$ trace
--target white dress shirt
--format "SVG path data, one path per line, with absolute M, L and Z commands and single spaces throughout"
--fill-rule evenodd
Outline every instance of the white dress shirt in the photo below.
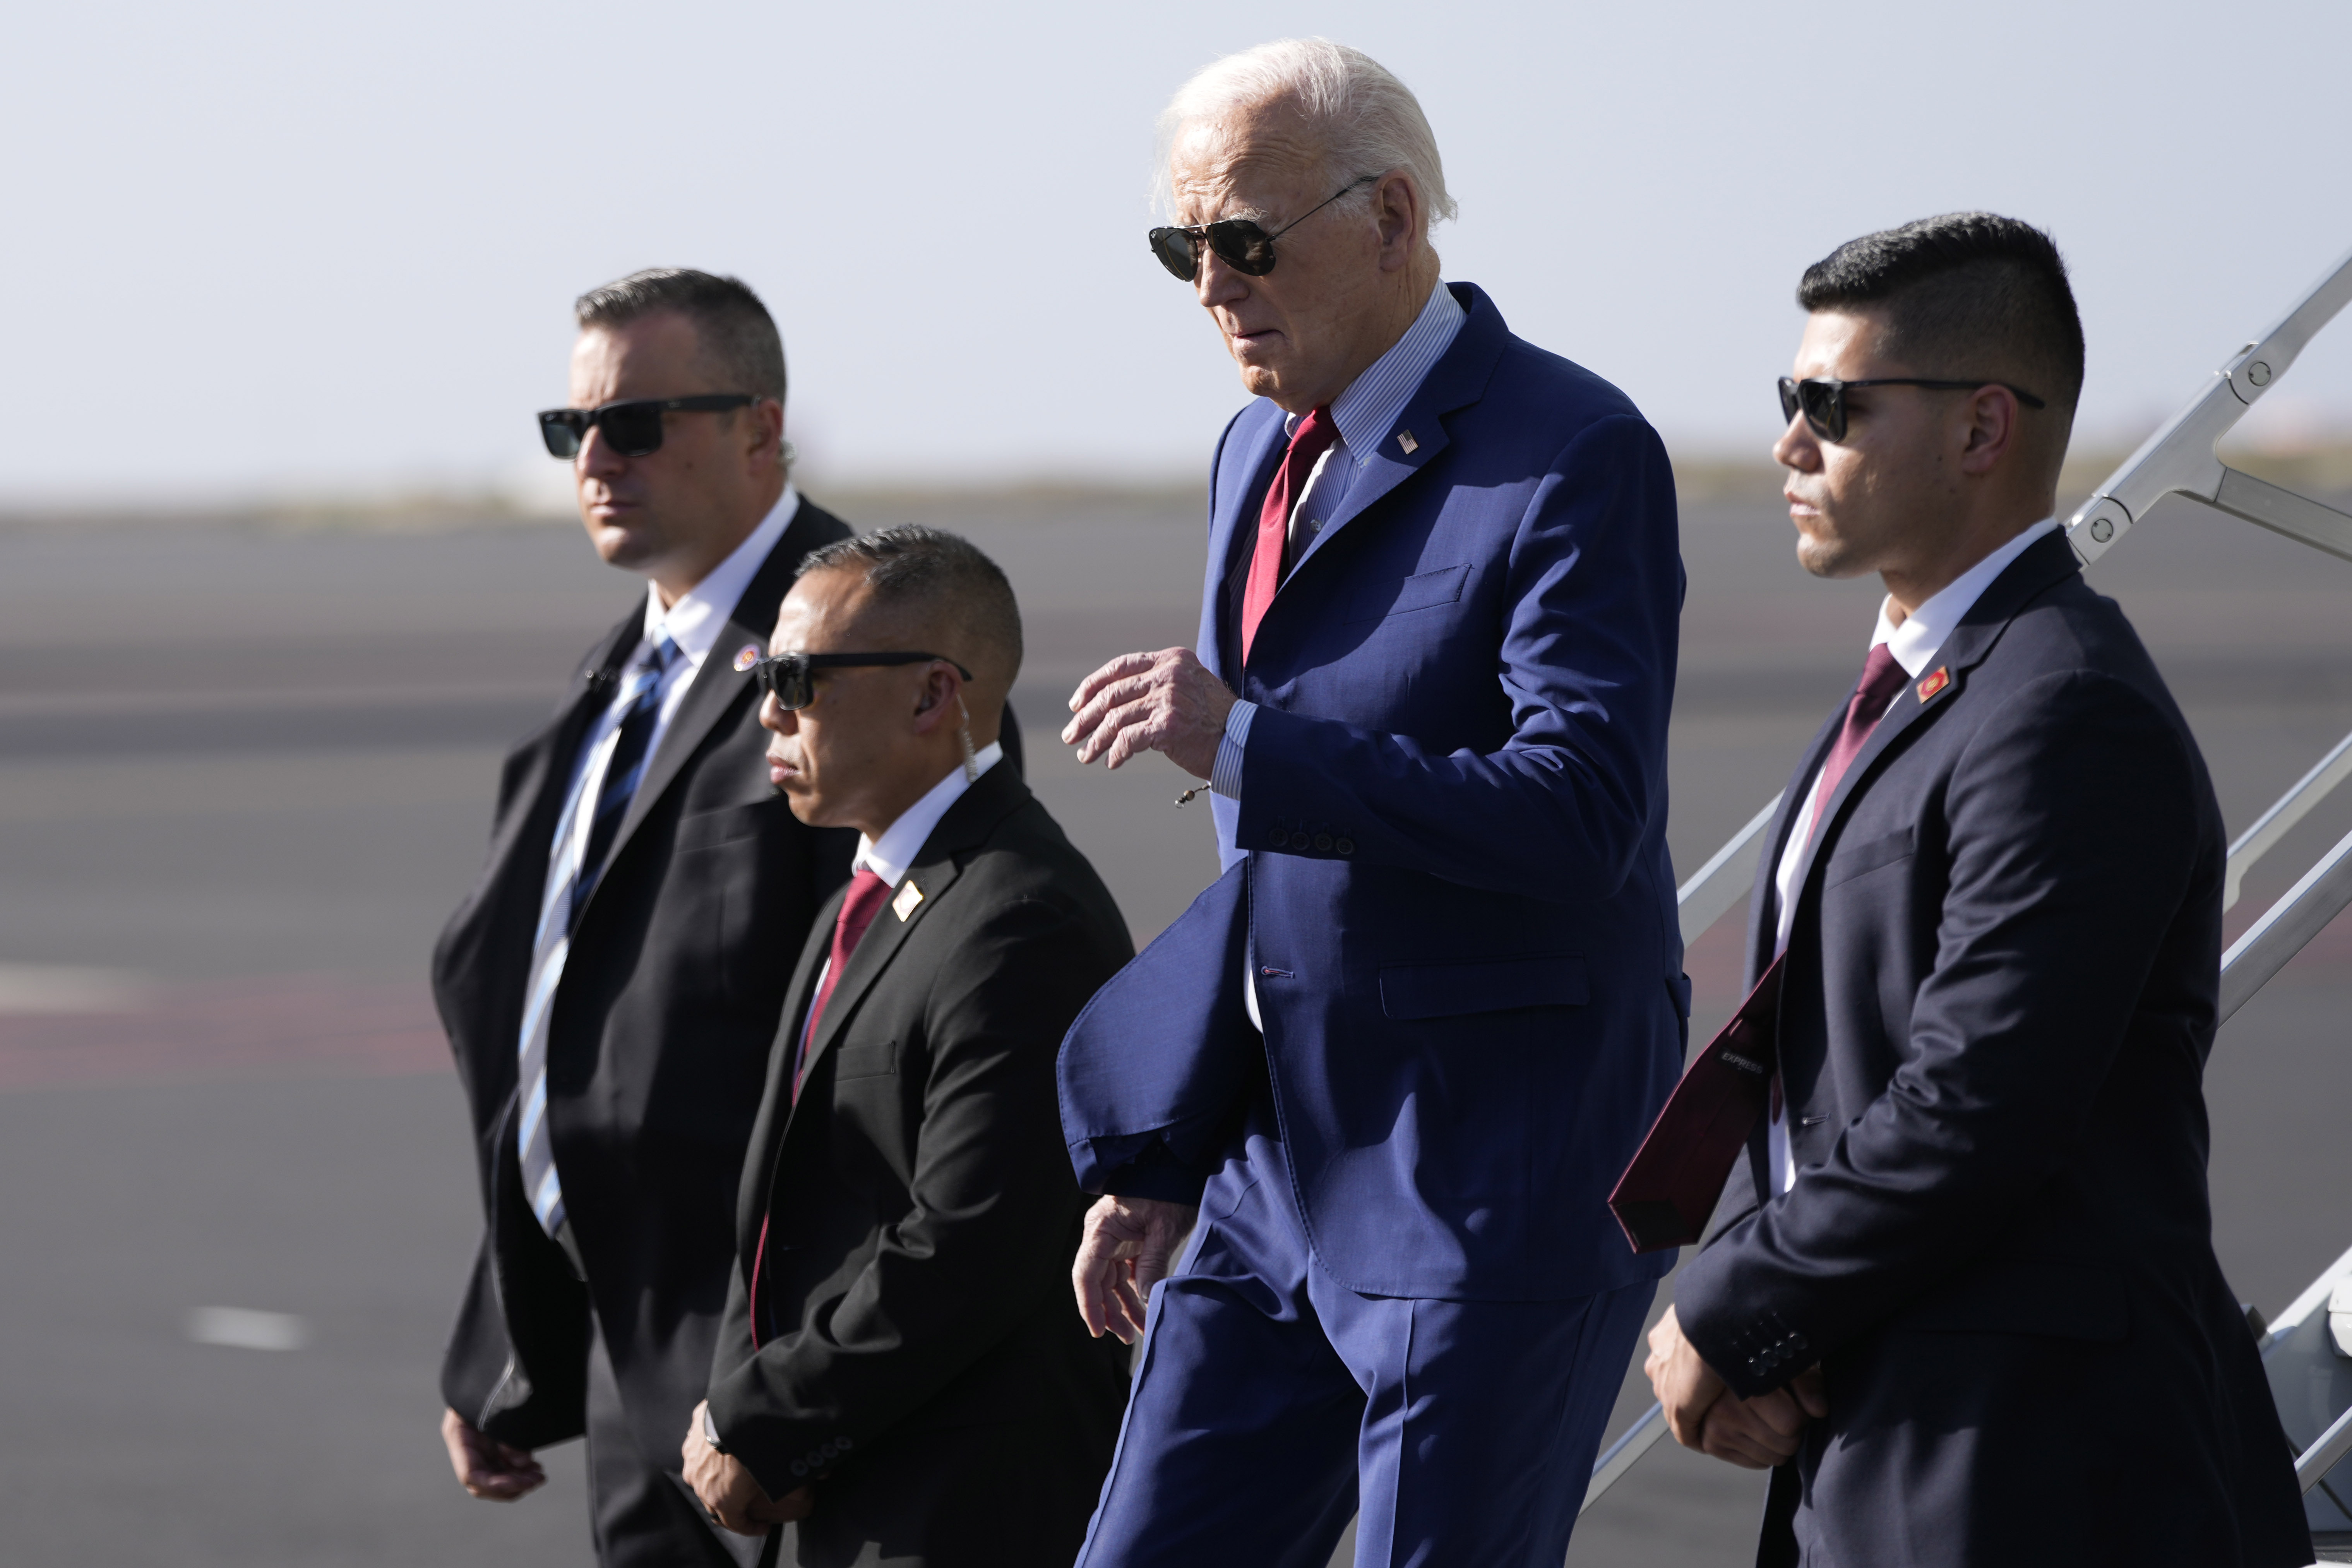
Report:
M 861 835 L 851 870 L 869 869 L 895 889 L 945 814 L 976 781 L 1003 759 L 1003 745 L 997 741 L 975 752 L 971 774 L 959 764 L 887 826 L 877 840 Z
M 2042 520 L 2002 544 L 1920 605 L 1898 624 L 1894 617 L 1892 597 L 1883 600 L 1870 647 L 1886 645 L 1897 663 L 1914 681 L 1927 670 L 1944 642 L 1972 608 L 1984 591 L 2027 547 L 2059 526 L 2054 517 Z M 1787 947 L 1793 917 L 1793 883 L 1809 841 L 1821 781 L 1817 768 L 1775 869 L 1776 954 Z M 1790 1190 L 1796 1178 L 1793 1150 L 1783 1116 L 1776 1114 L 1770 1122 L 1769 1164 L 1780 1194 Z
M 977 780 L 1003 759 L 1003 744 L 993 742 L 975 753 L 971 776 L 961 764 L 953 769 L 889 826 L 877 840 L 861 834 L 852 864 L 852 876 L 860 870 L 870 870 L 895 890 L 907 875 L 914 859 L 947 812 Z M 809 994 L 813 998 L 822 995 L 830 967 L 830 955 L 822 963 Z
M 622 686 L 667 634 L 682 655 L 664 676 L 662 701 L 645 755 L 653 758 L 670 722 L 749 584 L 786 531 L 801 502 L 790 483 L 761 522 L 715 568 L 666 609 L 655 584 L 649 582 L 642 639 L 622 668 Z M 583 740 L 570 776 L 566 799 L 580 791 L 584 775 L 593 775 L 598 788 L 616 740 L 624 710 L 618 700 L 609 704 Z M 592 808 L 573 812 L 567 840 L 551 847 L 558 860 L 568 852 L 576 866 L 583 856 L 595 813 Z

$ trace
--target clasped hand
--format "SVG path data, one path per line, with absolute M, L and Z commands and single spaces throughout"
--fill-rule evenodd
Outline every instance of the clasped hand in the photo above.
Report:
M 682 1447 L 683 1477 L 715 1523 L 731 1532 L 750 1536 L 764 1536 L 774 1524 L 797 1521 L 811 1513 L 815 1497 L 812 1489 L 804 1486 L 788 1492 L 780 1500 L 772 1500 L 741 1460 L 715 1447 L 702 1436 L 707 1401 L 695 1406 Z
M 1146 751 L 1160 751 L 1197 778 L 1210 777 L 1226 719 L 1237 699 L 1232 690 L 1202 664 L 1191 649 L 1178 647 L 1121 656 L 1100 667 L 1079 684 L 1068 703 L 1075 716 L 1060 735 L 1064 742 L 1076 748 L 1081 763 L 1105 759 L 1111 770 Z
M 1821 1367 L 1811 1367 L 1784 1387 L 1751 1399 L 1738 1399 L 1684 1336 L 1672 1307 L 1649 1335 L 1650 1351 L 1644 1368 L 1674 1435 L 1683 1446 L 1748 1468 L 1769 1468 L 1787 1461 L 1798 1451 L 1807 1422 L 1828 1415 Z

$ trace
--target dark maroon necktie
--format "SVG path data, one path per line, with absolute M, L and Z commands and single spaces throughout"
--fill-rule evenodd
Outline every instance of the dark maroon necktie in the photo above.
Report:
M 1849 700 L 1842 730 L 1822 766 L 1819 784 L 1813 794 L 1813 810 L 1804 827 L 1808 839 L 1818 825 L 1819 817 L 1854 758 L 1865 743 L 1908 677 L 1885 643 L 1872 647 L 1860 680 Z
M 847 963 L 890 894 L 890 885 L 869 868 L 860 868 L 853 876 L 837 918 L 824 973 L 796 1044 L 791 1095 L 795 1105 L 799 1097 L 814 1034 Z M 764 1251 L 769 1227 L 769 1215 L 763 1215 L 749 1289 L 748 1309 L 754 1349 L 763 1342 L 758 1300 L 764 1271 Z
M 1290 517 L 1318 460 L 1339 435 L 1328 405 L 1318 405 L 1300 421 L 1261 508 L 1256 541 L 1244 595 L 1241 625 L 1241 649 L 1245 663 L 1256 632 L 1282 580 Z
M 1778 1090 L 1776 1026 L 1783 955 L 1777 955 L 1738 1011 L 1690 1065 L 1608 1199 L 1636 1253 L 1698 1242 L 1739 1153 Z M 1823 762 L 1803 831 L 1809 839 L 1832 795 L 1908 677 L 1885 644 L 1872 647 L 1861 679 L 1849 700 L 1842 730 Z

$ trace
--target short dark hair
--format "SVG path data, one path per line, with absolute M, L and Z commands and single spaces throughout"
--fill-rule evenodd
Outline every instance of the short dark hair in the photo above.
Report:
M 858 571 L 879 605 L 910 608 L 938 616 L 966 647 L 946 651 L 1003 665 L 1003 678 L 1008 689 L 1024 658 L 1024 640 L 1016 597 L 1002 568 L 967 539 L 948 531 L 918 524 L 907 524 L 841 540 L 810 552 L 800 563 L 799 575 L 819 571 Z
M 586 292 L 575 301 L 575 321 L 580 329 L 619 327 L 665 310 L 684 315 L 695 327 L 700 349 L 733 384 L 719 389 L 782 401 L 786 393 L 786 369 L 781 337 L 772 316 L 754 292 L 739 279 L 688 268 L 646 268 Z
M 2049 234 L 2022 221 L 1985 212 L 1961 212 L 1927 218 L 1850 240 L 1806 269 L 1797 289 L 1797 302 L 1807 311 L 1868 309 L 1883 314 L 1888 327 L 1883 351 L 1925 374 L 1962 377 L 2000 370 L 2018 375 L 2026 388 L 2071 413 L 2084 377 L 2084 339 L 2063 260 Z

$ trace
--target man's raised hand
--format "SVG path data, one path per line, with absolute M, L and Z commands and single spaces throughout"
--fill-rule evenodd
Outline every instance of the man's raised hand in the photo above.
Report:
M 1176 647 L 1124 655 L 1102 666 L 1080 682 L 1068 703 L 1075 716 L 1061 734 L 1064 742 L 1076 748 L 1081 763 L 1103 758 L 1113 770 L 1144 751 L 1159 751 L 1197 778 L 1211 775 L 1226 718 L 1237 699 L 1230 689 L 1202 665 L 1191 649 Z
M 1090 1332 L 1098 1338 L 1107 1331 L 1129 1345 L 1144 1330 L 1150 1291 L 1171 1269 L 1176 1251 L 1192 1227 L 1198 1206 L 1152 1199 L 1105 1196 L 1087 1212 L 1072 1276 L 1078 1309 Z

